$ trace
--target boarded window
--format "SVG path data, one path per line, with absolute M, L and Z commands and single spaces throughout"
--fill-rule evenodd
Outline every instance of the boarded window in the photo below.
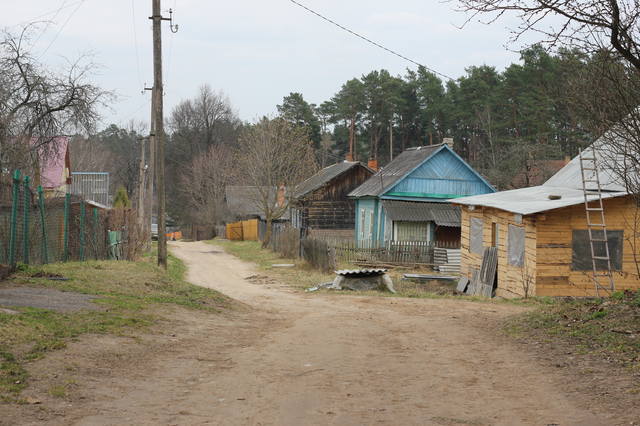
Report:
M 373 239 L 374 229 L 374 212 L 372 211 L 370 211 L 369 224 L 369 232 L 368 239 Z
M 365 209 L 361 209 L 360 212 L 360 230 L 359 228 L 360 234 L 360 238 L 362 241 L 365 237 L 365 231 L 366 233 L 365 226 Z
M 588 232 L 587 230 L 573 230 L 572 241 L 572 270 L 581 271 L 592 270 L 592 256 Z M 623 230 L 607 230 L 607 237 L 612 270 L 622 270 L 623 248 Z M 606 248 L 603 242 L 598 242 L 594 241 L 595 256 L 606 256 Z M 598 270 L 607 270 L 607 260 L 596 260 L 596 266 Z M 592 231 L 594 239 L 603 239 L 603 231 Z
M 509 224 L 508 229 L 507 259 L 509 265 L 522 267 L 524 263 L 525 247 L 525 228 L 520 226 Z
M 483 220 L 479 218 L 472 217 L 470 220 L 470 249 L 471 253 L 482 255 L 483 253 Z
M 429 241 L 429 222 L 411 222 L 397 221 L 394 222 L 395 234 L 395 241 Z

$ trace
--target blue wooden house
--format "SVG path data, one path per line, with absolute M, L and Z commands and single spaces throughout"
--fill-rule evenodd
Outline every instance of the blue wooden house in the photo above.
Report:
M 444 242 L 451 247 L 460 243 L 460 209 L 447 201 L 455 198 L 495 192 L 492 186 L 446 144 L 441 144 L 411 148 L 406 150 L 356 189 L 349 193 L 349 197 L 356 200 L 356 242 L 373 241 L 423 241 Z

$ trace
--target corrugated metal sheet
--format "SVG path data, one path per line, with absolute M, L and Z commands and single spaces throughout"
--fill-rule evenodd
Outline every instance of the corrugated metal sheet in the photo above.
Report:
M 375 197 L 381 195 L 394 185 L 407 174 L 413 170 L 433 154 L 443 147 L 443 144 L 427 146 L 408 149 L 399 155 L 391 162 L 383 168 L 377 173 L 348 195 L 352 197 L 362 197 L 371 196 Z
M 386 273 L 387 269 L 378 268 L 376 269 L 369 269 L 347 270 L 339 270 L 334 272 L 338 275 L 347 276 L 353 277 L 356 276 L 363 276 L 380 275 Z
M 450 201 L 455 204 L 491 207 L 523 215 L 527 215 L 574 205 L 580 204 L 584 202 L 583 191 L 578 189 L 554 187 L 542 185 L 534 187 L 505 191 L 462 198 L 460 198 Z M 604 199 L 617 197 L 627 195 L 627 192 L 602 192 L 602 198 Z M 550 200 L 549 195 L 560 196 L 560 199 Z M 594 201 L 598 196 L 590 194 L 589 199 Z
M 440 226 L 445 226 L 460 227 L 461 216 L 460 207 L 445 203 L 412 202 L 389 200 L 383 200 L 383 205 L 386 214 L 392 221 L 419 222 L 433 221 Z

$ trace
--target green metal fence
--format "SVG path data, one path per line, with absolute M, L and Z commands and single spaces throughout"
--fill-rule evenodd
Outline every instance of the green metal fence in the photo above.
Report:
M 69 193 L 62 196 L 47 196 L 42 187 L 32 188 L 30 176 L 24 176 L 17 170 L 12 174 L 10 185 L 0 186 L 0 264 L 8 264 L 13 270 L 18 263 L 31 264 L 40 264 L 63 261 L 83 261 L 89 259 L 122 259 L 126 250 L 123 249 L 123 229 L 110 229 L 109 212 Z

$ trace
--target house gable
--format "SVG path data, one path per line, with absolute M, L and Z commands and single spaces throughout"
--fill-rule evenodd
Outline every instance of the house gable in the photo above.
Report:
M 426 199 L 434 201 L 495 192 L 495 189 L 461 158 L 448 147 L 444 146 L 432 155 L 383 194 L 382 198 L 414 200 L 419 199 Z

